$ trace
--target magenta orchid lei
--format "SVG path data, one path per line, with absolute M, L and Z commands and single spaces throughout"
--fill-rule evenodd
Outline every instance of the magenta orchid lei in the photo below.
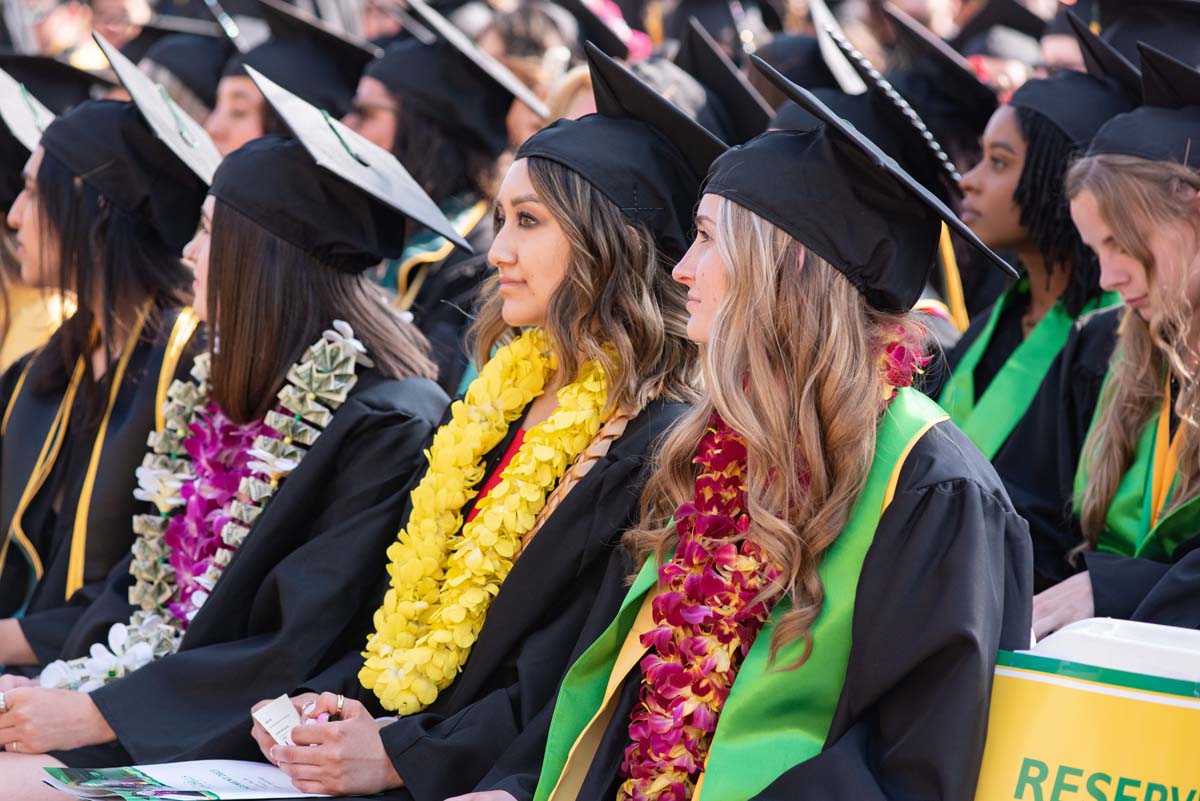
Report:
M 175 571 L 176 596 L 166 607 L 185 630 L 212 590 L 212 573 L 223 569 L 234 550 L 220 536 L 226 524 L 237 519 L 227 509 L 234 500 L 250 503 L 249 497 L 238 497 L 243 478 L 253 476 L 261 480 L 270 479 L 251 470 L 250 463 L 255 460 L 251 451 L 257 437 L 279 438 L 278 432 L 259 420 L 242 426 L 233 422 L 212 402 L 197 411 L 196 420 L 189 425 L 190 435 L 183 443 L 192 461 L 194 478 L 184 483 L 179 492 L 185 502 L 184 513 L 172 517 L 163 538 L 170 551 L 169 562 Z
M 703 770 L 722 709 L 748 651 L 768 619 L 776 596 L 768 592 L 780 577 L 780 571 L 747 534 L 750 525 L 745 488 L 746 448 L 743 438 L 714 413 L 693 461 L 702 468 L 695 482 L 693 498 L 678 509 L 674 515 L 679 542 L 674 556 L 658 568 L 658 593 L 652 601 L 654 627 L 641 636 L 641 644 L 650 650 L 641 660 L 642 684 L 629 728 L 630 744 L 624 752 L 618 801 L 689 801 Z M 924 331 L 902 328 L 878 345 L 880 369 L 886 384 L 880 411 L 886 408 L 900 387 L 909 387 L 929 360 L 920 349 Z

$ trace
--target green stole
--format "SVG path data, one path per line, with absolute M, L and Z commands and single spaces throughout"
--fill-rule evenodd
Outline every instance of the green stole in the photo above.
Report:
M 875 456 L 865 485 L 844 530 L 823 557 L 818 571 L 826 593 L 824 605 L 812 629 L 813 648 L 808 660 L 796 670 L 778 669 L 799 661 L 805 644 L 796 641 L 781 649 L 773 666 L 768 663 L 771 637 L 775 624 L 790 606 L 785 600 L 778 603 L 750 650 L 721 713 L 702 780 L 692 801 L 698 801 L 702 789 L 704 801 L 735 801 L 754 796 L 787 770 L 819 754 L 823 749 L 843 685 L 850 654 L 852 624 L 858 579 L 881 517 L 894 492 L 900 469 L 911 448 L 932 426 L 947 419 L 943 409 L 913 389 L 901 389 L 878 426 Z M 614 674 L 614 666 L 631 633 L 657 577 L 657 565 L 651 560 L 643 566 L 612 624 L 572 666 L 565 677 L 556 702 L 535 801 L 547 801 L 555 789 L 580 738 L 593 720 L 606 721 L 601 712 L 625 678 Z M 587 770 L 587 765 L 572 765 L 572 770 Z M 629 721 L 617 721 L 612 725 L 627 726 Z
M 1155 523 L 1153 491 L 1157 472 L 1160 482 L 1170 480 L 1171 488 L 1165 498 L 1170 499 L 1174 492 L 1176 480 L 1158 433 L 1164 416 L 1160 412 L 1146 422 L 1138 440 L 1134 461 L 1124 475 L 1106 515 L 1105 530 L 1097 546 L 1097 551 L 1164 562 L 1170 562 L 1176 548 L 1200 532 L 1200 496 L 1191 499 L 1173 509 Z M 1080 517 L 1083 496 L 1089 480 L 1086 462 L 1082 457 L 1077 467 L 1074 484 L 1073 503 L 1076 517 Z M 1101 411 L 1099 403 L 1089 426 L 1087 440 L 1091 437 Z M 1165 401 L 1168 421 L 1170 400 L 1168 395 Z M 1101 394 L 1102 400 L 1108 381 L 1107 376 Z
M 1075 319 L 1068 314 L 1061 300 L 1052 307 L 1011 355 L 976 403 L 974 373 L 991 341 L 1002 312 L 1017 295 L 1028 293 L 1029 279 L 1025 278 L 1004 292 L 994 305 L 986 325 L 965 353 L 938 400 L 953 420 L 979 448 L 989 460 L 993 459 L 1026 413 L 1050 366 L 1065 344 Z M 1107 293 L 1085 305 L 1080 314 L 1118 303 L 1119 295 Z

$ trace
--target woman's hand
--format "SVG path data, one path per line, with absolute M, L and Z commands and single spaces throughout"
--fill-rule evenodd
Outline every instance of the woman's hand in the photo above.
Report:
M 21 687 L 29 687 L 38 686 L 38 682 L 33 679 L 22 676 L 10 674 L 0 675 L 0 692 L 7 692 L 10 690 Z
M 345 698 L 340 720 L 312 722 L 323 715 L 333 716 L 337 713 L 338 695 L 323 693 L 314 707 L 306 709 L 304 716 L 308 722 L 292 731 L 293 747 L 276 745 L 268 751 L 268 759 L 280 767 L 292 780 L 297 789 L 304 792 L 337 795 L 369 795 L 404 786 L 384 749 L 379 726 L 364 705 Z
M 7 750 L 22 753 L 37 754 L 111 742 L 117 739 L 115 734 L 88 694 L 69 690 L 47 689 L 39 687 L 22 687 L 4 692 L 8 712 L 0 713 L 0 744 Z
M 269 755 L 272 748 L 277 744 L 275 740 L 257 720 L 252 718 L 253 723 L 251 734 L 253 738 L 259 746 L 264 757 L 273 762 Z M 307 707 L 315 705 L 319 697 L 316 693 L 306 693 L 290 698 L 299 715 L 303 718 Z M 275 699 L 268 699 L 259 702 L 253 706 L 251 712 L 253 713 L 271 703 Z
M 1033 597 L 1033 623 L 1034 635 L 1038 640 L 1072 623 L 1095 616 L 1093 589 L 1089 573 L 1085 571 L 1069 578 Z

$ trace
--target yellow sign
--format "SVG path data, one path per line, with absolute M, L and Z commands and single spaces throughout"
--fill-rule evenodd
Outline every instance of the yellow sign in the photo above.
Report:
M 1030 655 L 1000 652 L 995 675 L 985 753 L 975 801 L 1200 801 L 1200 684 L 1158 678 Z

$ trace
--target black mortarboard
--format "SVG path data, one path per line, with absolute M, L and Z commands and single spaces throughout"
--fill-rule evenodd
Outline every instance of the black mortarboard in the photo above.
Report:
M 629 48 L 618 34 L 582 0 L 554 0 L 573 15 L 578 24 L 578 33 L 581 46 L 588 41 L 593 43 L 606 54 L 617 59 L 624 60 L 629 57 Z
M 153 45 L 139 63 L 149 62 L 169 72 L 211 110 L 216 104 L 217 88 L 226 64 L 235 51 L 234 45 L 225 37 L 198 36 L 190 34 L 176 34 L 165 38 Z
M 399 257 L 404 247 L 406 220 L 414 220 L 469 251 L 469 246 L 394 156 L 360 136 L 333 118 L 250 68 L 248 72 L 268 102 L 293 133 L 294 140 L 273 135 L 257 139 L 226 156 L 214 178 L 211 194 L 233 209 L 332 268 L 351 273 L 364 271 L 386 258 Z
M 716 93 L 701 83 L 692 75 L 662 55 L 652 55 L 630 66 L 630 71 L 645 84 L 719 139 L 727 143 L 732 136 L 727 126 L 731 121 Z
M 506 116 L 517 94 L 538 116 L 549 116 L 545 105 L 504 66 L 481 50 L 439 13 L 421 0 L 413 0 L 409 7 L 438 34 L 437 40 L 430 45 L 412 38 L 393 45 L 379 58 L 368 65 L 365 75 L 380 81 L 393 93 L 416 100 L 431 117 L 472 137 L 495 157 L 508 147 Z
M 1102 37 L 1130 60 L 1135 62 L 1138 58 L 1137 43 L 1144 42 L 1187 64 L 1200 66 L 1200 0 L 1098 0 L 1100 9 L 1099 20 Z
M 1138 69 L 1114 47 L 1094 33 L 1089 24 L 1071 11 L 1067 11 L 1066 16 L 1071 29 L 1080 45 L 1087 73 L 1098 76 L 1106 76 L 1117 82 L 1130 97 L 1138 97 L 1141 92 L 1141 77 Z
M 778 34 L 756 51 L 758 55 L 795 83 L 809 88 L 839 88 L 837 81 L 824 59 L 818 40 L 814 37 L 802 34 Z
M 131 61 L 95 32 L 93 36 L 109 61 L 121 82 L 155 134 L 168 148 L 206 184 L 210 183 L 221 157 L 216 147 L 202 127 L 176 104 L 161 86 L 156 84 Z
M 709 89 L 719 102 L 715 105 L 722 118 L 722 129 L 726 135 L 719 137 L 730 143 L 741 143 L 764 131 L 772 115 L 772 108 L 751 85 L 696 18 L 692 19 L 673 62 Z
M 204 182 L 159 139 L 135 104 L 108 100 L 95 100 L 82 103 L 55 120 L 44 132 L 41 143 L 47 154 L 59 160 L 75 175 L 102 195 L 113 205 L 142 222 L 155 232 L 166 246 L 179 253 L 194 234 L 206 190 Z
M 733 0 L 677 0 L 663 15 L 663 34 L 665 39 L 682 41 L 687 34 L 690 19 L 696 18 L 719 45 L 736 55 L 756 50 L 760 43 L 768 39 L 768 33 L 756 0 L 748 0 L 744 3 Z
M 1076 147 L 1086 149 L 1092 138 L 1104 123 L 1115 116 L 1129 111 L 1138 105 L 1140 92 L 1134 94 L 1108 71 L 1117 65 L 1091 58 L 1087 63 L 1089 74 L 1067 71 L 1050 78 L 1028 80 L 1013 95 L 1009 102 L 1012 106 L 1031 110 L 1038 113 L 1065 134 Z
M 270 29 L 271 39 L 243 54 L 236 55 L 226 64 L 225 75 L 243 74 L 243 67 L 252 67 L 307 101 L 339 117 L 349 112 L 358 81 L 365 67 L 383 51 L 365 41 L 336 30 L 317 18 L 290 6 L 280 0 L 259 0 L 263 15 Z
M 211 21 L 179 16 L 158 14 L 143 26 L 140 32 L 120 49 L 125 56 L 135 63 L 139 62 L 155 44 L 170 36 L 178 34 L 218 38 L 224 35 L 220 26 Z
M 984 4 L 982 8 L 971 17 L 951 40 L 950 45 L 962 53 L 967 42 L 995 27 L 1004 27 L 1012 29 L 1036 39 L 1040 39 L 1046 29 L 1047 21 L 1017 0 L 976 0 Z
M 54 113 L 59 114 L 100 92 L 112 87 L 112 81 L 100 75 L 82 70 L 47 56 L 0 53 L 0 67 Z
M 54 114 L 35 98 L 28 88 L 0 69 L 0 176 L 0 214 L 5 214 L 20 193 L 23 185 L 22 172 L 31 152 L 35 149 L 45 128 L 54 120 Z
M 784 230 L 842 272 L 874 308 L 889 312 L 906 312 L 919 300 L 935 261 L 943 222 L 1009 275 L 1014 272 L 1002 259 L 987 248 L 954 213 L 893 160 L 804 89 L 792 84 L 757 57 L 754 64 L 787 96 L 821 120 L 822 126 L 809 132 L 784 131 L 770 132 L 728 151 L 714 162 L 702 191 L 730 199 Z
M 590 43 L 586 48 L 598 112 L 575 120 L 560 120 L 527 140 L 517 152 L 517 158 L 537 157 L 557 162 L 576 172 L 621 209 L 629 219 L 646 224 L 654 234 L 661 249 L 674 260 L 683 255 L 690 243 L 691 220 L 701 183 L 712 161 L 725 149 L 725 144 L 600 50 Z
M 1171 161 L 1200 170 L 1200 72 L 1169 55 L 1145 45 L 1140 45 L 1144 106 L 1116 117 L 1104 125 L 1093 139 L 1088 155 L 1111 154 L 1129 155 L 1154 161 Z
M 873 128 L 881 129 L 882 136 L 874 136 L 866 129 L 859 127 L 859 131 L 902 165 L 906 171 L 944 202 L 948 202 L 952 194 L 957 195 L 961 177 L 950 158 L 918 113 L 907 101 L 870 63 L 867 59 L 844 38 L 835 37 L 868 87 L 866 97 L 879 121 Z
M 897 37 L 897 52 L 902 58 L 902 76 L 893 71 L 887 77 L 931 125 L 938 118 L 957 118 L 977 135 L 981 135 L 998 104 L 995 92 L 978 78 L 971 66 L 962 56 L 926 27 L 891 3 L 886 3 L 883 10 L 892 23 Z

